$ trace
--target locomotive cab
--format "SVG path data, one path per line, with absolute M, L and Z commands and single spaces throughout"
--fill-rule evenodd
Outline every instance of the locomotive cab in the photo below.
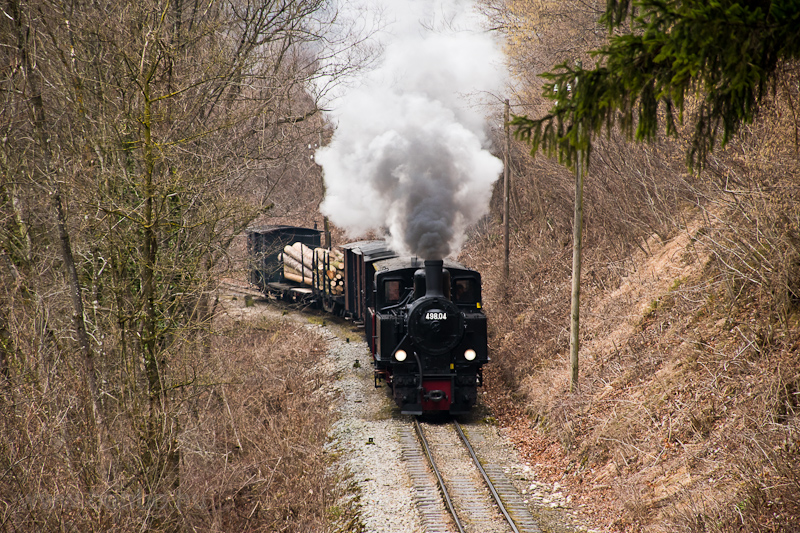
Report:
M 392 395 L 404 414 L 417 414 L 434 411 L 446 411 L 454 414 L 468 412 L 477 400 L 477 388 L 482 382 L 481 368 L 488 360 L 485 316 L 480 306 L 480 274 L 452 261 L 426 261 L 424 267 L 417 258 L 396 258 L 375 264 L 376 316 L 374 346 L 375 381 L 384 380 L 390 388 Z

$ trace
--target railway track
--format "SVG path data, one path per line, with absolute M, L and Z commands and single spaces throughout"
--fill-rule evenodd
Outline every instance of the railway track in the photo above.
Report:
M 461 533 L 486 532 L 541 533 L 539 528 L 516 489 L 499 466 L 482 464 L 460 424 L 454 420 L 448 424 L 421 423 L 415 418 L 413 431 L 409 428 L 401 437 L 401 444 L 413 483 L 417 503 L 426 531 L 432 533 L 456 531 Z

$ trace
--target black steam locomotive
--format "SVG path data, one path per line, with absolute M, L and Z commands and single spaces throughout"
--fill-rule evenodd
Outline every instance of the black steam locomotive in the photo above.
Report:
M 467 413 L 477 401 L 477 386 L 483 385 L 482 366 L 488 362 L 486 317 L 481 308 L 481 279 L 479 273 L 451 260 L 420 260 L 414 257 L 399 257 L 382 241 L 362 241 L 342 245 L 342 290 L 338 291 L 324 272 L 332 271 L 320 261 L 330 261 L 330 254 L 318 254 L 297 282 L 285 278 L 280 254 L 288 243 L 301 242 L 311 248 L 319 248 L 321 231 L 285 226 L 248 229 L 248 250 L 251 260 L 250 281 L 265 293 L 321 307 L 363 325 L 372 356 L 376 388 L 382 380 L 387 384 L 395 401 L 405 415 L 432 412 Z

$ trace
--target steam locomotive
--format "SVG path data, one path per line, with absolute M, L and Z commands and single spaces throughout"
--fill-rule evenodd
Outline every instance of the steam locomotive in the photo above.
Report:
M 417 415 L 434 412 L 467 413 L 477 402 L 477 388 L 483 384 L 482 366 L 488 362 L 486 317 L 481 307 L 481 278 L 479 273 L 451 260 L 421 260 L 415 257 L 400 257 L 383 241 L 359 241 L 338 246 L 341 252 L 342 290 L 337 290 L 330 263 L 332 254 L 320 249 L 321 231 L 284 225 L 247 229 L 248 252 L 250 260 L 250 282 L 266 294 L 323 308 L 327 311 L 346 317 L 363 326 L 372 357 L 376 388 L 384 381 L 403 414 Z M 298 242 L 315 251 L 310 265 L 302 266 L 298 282 L 287 278 L 284 251 L 289 244 Z

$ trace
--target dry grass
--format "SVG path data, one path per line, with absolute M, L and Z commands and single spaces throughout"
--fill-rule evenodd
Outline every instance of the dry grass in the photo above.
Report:
M 112 466 L 117 478 L 87 477 L 96 466 L 86 459 L 80 440 L 88 433 L 82 423 L 80 393 L 68 368 L 52 371 L 46 381 L 40 368 L 12 369 L 5 377 L 0 416 L 0 459 L 2 467 L 0 522 L 7 531 L 101 530 L 138 531 L 145 527 L 152 530 L 233 531 L 330 531 L 338 497 L 324 447 L 334 399 L 327 385 L 323 342 L 299 324 L 256 317 L 251 320 L 222 319 L 205 344 L 189 345 L 172 362 L 175 389 L 171 411 L 180 458 L 179 486 L 148 490 L 139 484 L 136 470 L 141 420 L 119 411 L 112 425 L 115 448 Z
M 323 451 L 334 398 L 324 391 L 327 377 L 319 362 L 324 360 L 324 346 L 301 325 L 261 321 L 253 324 L 231 324 L 222 328 L 212 345 L 212 351 L 220 354 L 212 371 L 214 382 L 201 386 L 189 397 L 181 442 L 184 453 L 184 470 L 182 474 L 182 490 L 187 494 L 194 494 L 204 504 L 195 517 L 206 527 L 227 531 L 254 529 L 274 531 L 325 531 L 327 522 L 327 509 L 334 504 Z

